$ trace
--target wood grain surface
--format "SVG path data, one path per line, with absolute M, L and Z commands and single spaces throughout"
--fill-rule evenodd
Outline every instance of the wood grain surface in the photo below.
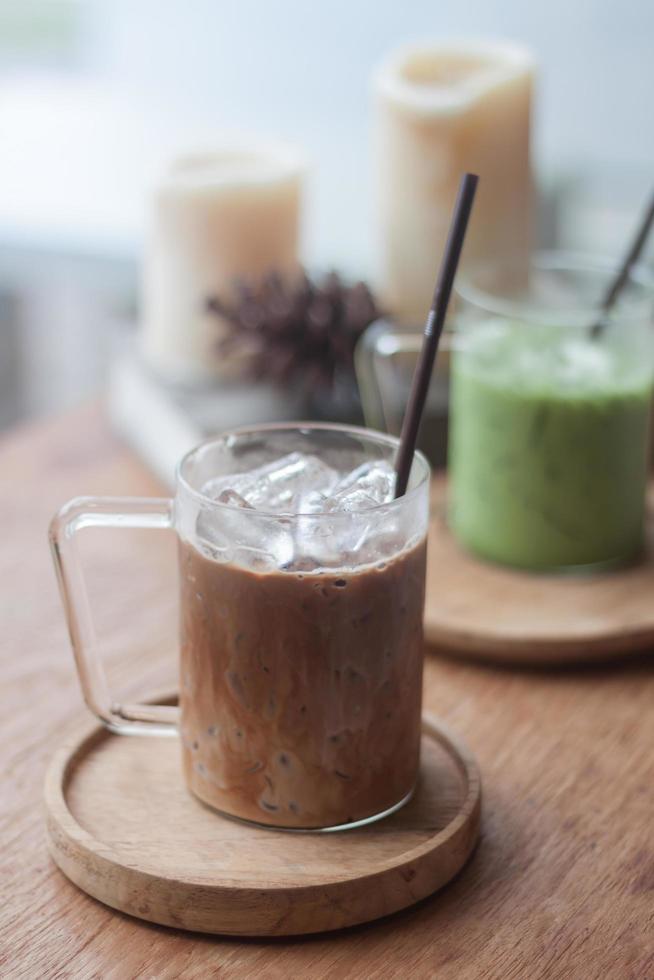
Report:
M 98 410 L 93 408 L 13 432 L 0 441 L 0 512 L 2 516 L 0 668 L 1 672 L 3 781 L 0 815 L 3 899 L 0 909 L 0 976 L 12 978 L 254 978 L 411 978 L 533 980 L 651 980 L 654 968 L 654 660 L 645 656 L 614 666 L 543 671 L 498 669 L 427 656 L 424 704 L 464 738 L 480 764 L 484 786 L 484 821 L 480 845 L 461 874 L 443 892 L 389 918 L 337 933 L 286 940 L 235 940 L 186 933 L 148 924 L 110 910 L 81 892 L 63 876 L 48 856 L 42 798 L 45 769 L 59 743 L 85 718 L 45 540 L 50 514 L 69 497 L 79 493 L 142 494 L 161 492 L 142 466 L 110 436 Z M 89 532 L 88 564 L 98 624 L 112 682 L 119 693 L 136 695 L 176 681 L 170 654 L 175 639 L 174 548 L 164 535 Z
M 203 932 L 250 936 L 286 936 L 333 930 L 379 918 L 418 902 L 449 882 L 468 860 L 478 838 L 481 794 L 479 771 L 468 750 L 432 717 L 424 717 L 421 768 L 415 795 L 399 812 L 382 821 L 344 833 L 319 834 L 281 832 L 222 817 L 191 796 L 183 781 L 180 746 L 174 738 L 119 737 L 94 724 L 59 749 L 49 767 L 44 788 L 51 855 L 63 872 L 83 890 L 114 908 L 151 922 Z M 171 704 L 170 694 L 157 702 Z
M 651 489 L 646 527 L 646 547 L 642 561 L 628 567 L 605 573 L 556 575 L 527 573 L 478 560 L 459 546 L 446 525 L 446 480 L 442 477 L 433 481 L 425 628 L 426 640 L 436 646 L 446 646 L 453 655 L 462 655 L 495 662 L 538 664 L 542 665 L 619 658 L 654 648 L 654 485 Z

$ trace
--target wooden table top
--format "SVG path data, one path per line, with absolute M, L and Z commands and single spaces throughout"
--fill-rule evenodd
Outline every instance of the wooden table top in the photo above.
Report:
M 485 792 L 482 840 L 471 862 L 450 887 L 415 907 L 386 920 L 331 935 L 260 942 L 192 935 L 140 922 L 109 910 L 76 889 L 52 864 L 47 852 L 41 800 L 44 769 L 57 743 L 84 714 L 46 542 L 48 518 L 69 497 L 80 494 L 161 495 L 161 490 L 141 463 L 111 435 L 99 409 L 94 407 L 11 432 L 0 440 L 1 592 L 0 668 L 3 699 L 1 743 L 5 762 L 0 819 L 3 896 L 0 912 L 0 975 L 4 977 L 243 977 L 364 978 L 377 977 L 500 978 L 504 980 L 648 978 L 654 977 L 654 659 L 645 657 L 619 666 L 543 672 L 493 669 L 427 655 L 424 702 L 466 739 L 481 765 Z M 175 681 L 174 543 L 167 534 L 89 531 L 82 539 L 88 559 L 91 596 L 112 684 L 120 694 L 138 694 Z

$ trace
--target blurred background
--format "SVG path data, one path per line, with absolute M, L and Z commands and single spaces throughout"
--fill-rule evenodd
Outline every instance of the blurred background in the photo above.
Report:
M 501 37 L 529 44 L 538 60 L 534 157 L 539 182 L 540 242 L 611 252 L 625 239 L 651 186 L 654 133 L 644 106 L 654 83 L 654 5 L 644 0 L 551 0 L 546 4 L 526 4 L 520 0 L 471 0 L 465 5 L 434 4 L 431 0 L 335 0 L 317 5 L 295 0 L 0 0 L 0 427 L 74 404 L 95 392 L 104 381 L 113 350 L 133 328 L 137 316 L 139 271 L 148 190 L 171 156 L 189 146 L 210 144 L 223 135 L 253 132 L 302 144 L 312 160 L 308 204 L 303 216 L 304 254 L 311 268 L 337 267 L 375 283 L 377 264 L 371 179 L 370 74 L 377 61 L 398 44 L 444 36 Z

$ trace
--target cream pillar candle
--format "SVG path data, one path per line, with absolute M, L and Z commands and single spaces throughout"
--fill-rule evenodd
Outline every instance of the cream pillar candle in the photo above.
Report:
M 248 146 L 223 149 L 178 159 L 155 191 L 151 207 L 149 238 L 144 259 L 140 343 L 143 358 L 161 376 L 173 382 L 194 382 L 234 373 L 234 364 L 216 350 L 221 328 L 216 316 L 207 312 L 206 300 L 213 296 L 229 298 L 237 279 L 256 280 L 274 269 L 285 277 L 297 275 L 301 194 L 304 165 L 299 155 L 291 148 Z
M 531 235 L 532 186 L 530 160 L 530 115 L 534 64 L 528 51 L 514 44 L 464 41 L 434 43 L 402 49 L 381 66 L 374 78 L 377 131 L 376 159 L 381 226 L 382 270 L 381 290 L 391 311 L 403 322 L 421 325 L 428 310 L 460 176 L 465 171 L 477 172 L 481 179 L 462 259 L 463 265 L 484 258 L 519 260 L 529 251 Z

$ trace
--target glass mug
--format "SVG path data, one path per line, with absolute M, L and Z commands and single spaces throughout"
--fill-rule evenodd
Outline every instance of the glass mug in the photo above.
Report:
M 469 271 L 459 284 L 456 337 L 452 358 L 449 448 L 449 524 L 461 544 L 482 558 L 533 571 L 592 571 L 615 567 L 634 560 L 642 553 L 654 361 L 654 278 L 648 269 L 634 267 L 614 307 L 602 318 L 597 310 L 616 274 L 616 263 L 595 257 L 556 252 L 535 253 L 525 278 L 504 262 L 489 262 Z
M 600 258 L 547 250 L 535 253 L 525 265 L 491 261 L 474 265 L 456 279 L 454 310 L 441 343 L 419 444 L 434 465 L 449 465 L 449 525 L 462 545 L 484 559 L 532 571 L 600 570 L 630 562 L 642 550 L 646 483 L 650 450 L 651 393 L 654 374 L 654 274 L 644 266 L 633 267 L 622 295 L 597 337 L 590 337 L 601 300 L 616 273 L 617 262 Z M 381 321 L 365 333 L 355 355 L 366 423 L 396 433 L 402 420 L 396 405 L 403 404 L 423 335 Z
M 345 473 L 373 460 L 394 461 L 397 439 L 355 427 L 328 425 L 286 425 L 242 429 L 220 435 L 189 452 L 178 465 L 175 499 L 81 498 L 69 502 L 51 522 L 50 539 L 81 685 L 87 705 L 110 731 L 129 734 L 180 734 L 185 782 L 196 796 L 223 814 L 278 828 L 332 830 L 361 825 L 392 813 L 412 796 L 419 764 L 423 651 L 422 634 L 430 467 L 420 452 L 415 455 L 407 494 L 396 500 L 371 506 L 354 501 L 348 512 L 279 513 L 221 502 L 211 495 L 211 486 L 298 452 L 314 458 L 311 467 L 326 465 Z M 116 704 L 112 699 L 95 652 L 88 599 L 75 547 L 75 534 L 88 526 L 172 529 L 177 534 L 181 595 L 180 707 Z

